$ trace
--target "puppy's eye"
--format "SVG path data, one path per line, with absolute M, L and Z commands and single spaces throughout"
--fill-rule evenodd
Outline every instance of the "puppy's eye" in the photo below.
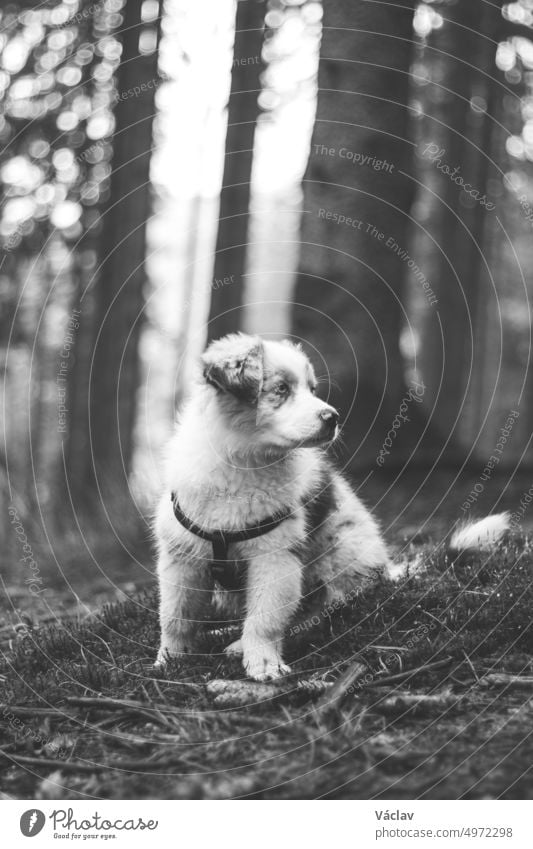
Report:
M 317 386 L 313 385 L 312 385 L 308 388 L 310 388 L 310 392 L 314 395 L 316 395 L 317 391 Z
M 284 396 L 288 395 L 289 391 L 289 387 L 287 383 L 283 381 L 281 381 L 274 386 L 274 391 L 277 395 Z

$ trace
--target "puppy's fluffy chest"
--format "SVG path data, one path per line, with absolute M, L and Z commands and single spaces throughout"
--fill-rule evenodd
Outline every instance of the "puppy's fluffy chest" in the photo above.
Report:
M 236 458 L 232 459 L 218 455 L 212 444 L 204 443 L 200 452 L 193 450 L 184 433 L 177 432 L 173 447 L 169 486 L 176 494 L 183 510 L 192 520 L 208 528 L 240 529 L 286 508 L 296 510 L 320 479 L 322 459 L 318 451 L 311 449 L 296 450 L 282 460 L 252 465 Z

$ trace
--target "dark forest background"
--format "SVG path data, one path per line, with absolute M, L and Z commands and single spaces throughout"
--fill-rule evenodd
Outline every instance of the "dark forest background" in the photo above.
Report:
M 208 339 L 235 330 L 292 336 L 305 343 L 322 377 L 322 389 L 341 410 L 344 424 L 340 462 L 348 472 L 396 494 L 389 524 L 406 522 L 400 504 L 419 490 L 406 482 L 447 474 L 446 485 L 431 484 L 436 506 L 453 489 L 460 505 L 480 479 L 500 487 L 489 508 L 532 466 L 533 388 L 530 368 L 533 247 L 533 0 L 508 3 L 465 0 L 430 2 L 243 0 L 237 4 L 178 0 L 72 0 L 68 2 L 4 3 L 0 11 L 0 186 L 0 368 L 3 384 L 0 456 L 0 530 L 7 569 L 19 556 L 9 508 L 16 510 L 36 551 L 67 576 L 95 563 L 123 587 L 126 576 L 150 575 L 149 516 L 161 474 L 161 450 L 187 389 L 194 361 Z M 403 403 L 408 419 L 388 434 Z M 424 521 L 427 496 L 414 500 Z M 495 456 L 503 427 L 508 435 Z M 466 469 L 470 484 L 458 483 Z

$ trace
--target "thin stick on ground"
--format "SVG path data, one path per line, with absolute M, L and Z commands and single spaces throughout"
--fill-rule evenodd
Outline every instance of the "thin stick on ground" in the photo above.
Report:
M 177 708 L 164 705 L 154 704 L 150 705 L 127 700 L 109 698 L 87 697 L 67 697 L 67 703 L 88 709 L 93 709 L 105 711 L 121 711 L 127 713 L 133 713 L 160 725 L 167 728 L 173 727 L 169 717 L 177 713 Z
M 332 711 L 337 709 L 351 689 L 368 671 L 368 667 L 358 661 L 356 661 L 338 678 L 331 689 L 327 691 L 317 703 L 317 709 L 320 711 Z
M 170 713 L 175 713 L 176 710 L 174 706 L 155 704 L 157 703 L 149 704 L 126 699 L 118 699 L 107 697 L 80 697 L 72 696 L 65 699 L 68 704 L 89 708 L 94 708 L 104 710 L 138 710 L 142 712 L 158 711 Z
M 372 681 L 363 685 L 367 688 L 384 686 L 411 678 L 421 673 L 438 669 L 449 665 L 455 660 L 451 657 L 447 657 L 442 660 L 429 663 L 413 669 L 408 669 L 403 672 L 388 676 L 381 677 L 377 677 Z
M 479 680 L 480 685 L 484 687 L 513 687 L 529 691 L 533 690 L 533 676 L 524 676 L 507 673 L 488 673 Z
M 102 764 L 77 761 L 68 761 L 59 759 L 43 758 L 31 756 L 13 755 L 0 750 L 0 758 L 8 760 L 15 766 L 27 765 L 62 771 L 90 773 L 115 770 L 134 773 L 143 772 L 151 772 L 157 775 L 161 774 L 161 770 L 173 767 L 183 769 L 184 765 L 178 758 L 167 759 L 163 761 L 145 760 L 126 760 L 113 763 Z
M 463 649 L 462 653 L 475 678 L 477 683 L 479 684 L 480 683 L 480 679 L 470 658 L 464 649 Z
M 59 720 L 67 718 L 75 719 L 77 717 L 69 713 L 61 712 L 60 708 L 49 708 L 29 707 L 17 705 L 12 705 L 1 703 L 0 708 L 3 717 L 7 717 L 10 712 L 14 716 L 35 718 L 40 717 L 52 717 Z

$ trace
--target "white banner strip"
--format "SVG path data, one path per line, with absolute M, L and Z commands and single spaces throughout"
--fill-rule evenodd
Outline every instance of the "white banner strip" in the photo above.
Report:
M 477 846 L 498 849 L 531 849 L 533 842 L 531 819 L 533 804 L 529 801 L 338 801 L 192 801 L 188 800 L 24 801 L 5 800 L 1 802 L 2 845 L 6 847 L 56 847 L 67 841 L 85 845 L 106 845 L 126 847 L 162 846 L 185 847 L 192 849 L 282 849 L 293 846 L 302 849 L 329 849 L 336 846 L 359 849 L 375 846 L 379 849 L 430 849 Z

